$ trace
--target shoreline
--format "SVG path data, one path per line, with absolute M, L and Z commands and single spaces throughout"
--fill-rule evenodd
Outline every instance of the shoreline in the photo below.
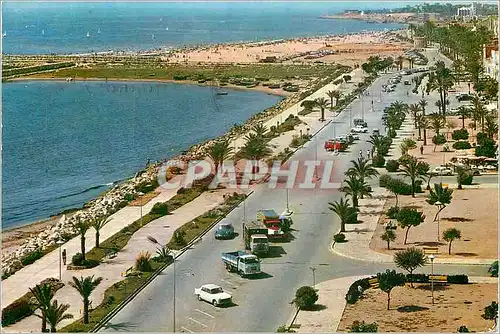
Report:
M 204 87 L 209 87 L 212 85 L 205 83 L 198 83 L 197 81 L 189 80 L 158 79 L 135 79 L 113 78 L 95 78 L 73 77 L 71 81 L 76 82 L 94 81 L 99 82 L 127 82 L 150 83 L 169 83 L 191 85 L 196 85 Z M 283 89 L 272 89 L 260 85 L 250 88 L 229 84 L 221 87 L 221 89 L 227 89 L 243 91 L 255 91 L 277 96 L 286 97 L 294 94 L 281 90 Z M 23 77 L 8 79 L 3 83 L 14 82 L 39 81 L 67 81 L 67 78 L 35 77 L 27 76 Z

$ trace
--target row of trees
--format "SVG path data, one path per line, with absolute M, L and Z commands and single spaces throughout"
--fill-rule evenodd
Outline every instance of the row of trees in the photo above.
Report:
M 60 304 L 57 300 L 53 300 L 54 294 L 53 290 L 49 284 L 42 284 L 29 289 L 36 300 L 34 307 L 40 311 L 40 314 L 34 314 L 42 319 L 41 330 L 43 332 L 47 332 L 47 323 L 49 324 L 51 332 L 56 332 L 56 328 L 61 321 L 73 318 L 73 315 L 66 313 L 70 306 L 69 304 Z M 82 298 L 83 304 L 83 320 L 84 324 L 89 324 L 89 316 L 90 296 L 95 289 L 102 281 L 102 277 L 94 278 L 94 275 L 91 276 L 78 278 L 74 276 L 72 281 L 69 282 L 69 285 L 76 289 Z

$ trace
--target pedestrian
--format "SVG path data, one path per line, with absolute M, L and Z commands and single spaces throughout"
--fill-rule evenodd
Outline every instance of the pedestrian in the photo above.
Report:
M 423 151 L 424 151 L 423 145 L 420 146 L 420 151 L 421 155 L 423 155 Z
M 367 159 L 369 159 L 371 155 L 371 152 L 369 148 L 367 151 Z
M 63 249 L 62 253 L 62 257 L 63 265 L 66 265 L 66 249 Z
M 362 150 L 359 150 L 359 158 L 363 158 L 363 155 Z

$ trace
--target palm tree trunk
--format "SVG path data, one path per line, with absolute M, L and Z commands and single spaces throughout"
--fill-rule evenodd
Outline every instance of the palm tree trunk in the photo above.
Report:
M 341 228 L 340 232 L 345 232 L 345 221 L 341 220 Z
M 410 285 L 413 289 L 414 286 L 413 285 L 413 270 L 411 270 L 410 273 Z
M 390 241 L 388 238 L 387 243 L 387 249 L 390 250 Z
M 84 317 L 84 324 L 88 324 L 89 322 L 89 314 L 88 316 L 89 308 L 89 303 L 88 298 L 86 298 L 83 303 L 84 311 L 83 309 Z
M 449 255 L 451 255 L 451 250 L 452 242 L 450 239 L 449 246 Z
M 85 260 L 85 237 L 82 233 L 81 238 L 81 251 L 83 258 L 84 262 Z
M 353 194 L 352 199 L 353 203 L 353 207 L 357 208 L 358 206 L 358 199 L 357 194 L 355 197 Z
M 409 230 L 411 226 L 409 226 L 406 231 L 405 236 L 404 244 L 406 245 L 407 243 L 407 238 Z
M 395 197 L 396 201 L 395 206 L 398 207 L 398 195 L 399 194 L 395 193 Z
M 427 139 L 426 132 L 426 128 L 423 129 L 423 134 L 424 138 L 423 139 L 424 143 L 423 143 L 425 147 L 427 144 Z
M 388 295 L 387 300 L 387 310 L 390 310 L 390 292 L 388 292 L 387 295 Z
M 42 333 L 47 331 L 47 321 L 45 313 L 45 310 L 43 309 L 41 309 L 42 317 L 42 322 L 41 331 Z
M 52 326 L 51 324 L 51 332 L 54 333 L 57 331 L 55 326 Z
M 411 181 L 411 185 L 412 197 L 415 197 L 415 181 L 413 178 Z
M 465 127 L 465 116 L 462 116 L 462 129 L 466 128 Z
M 95 239 L 96 243 L 96 248 L 99 248 L 100 241 L 99 240 L 100 236 L 100 232 L 98 231 L 96 231 L 96 241 Z

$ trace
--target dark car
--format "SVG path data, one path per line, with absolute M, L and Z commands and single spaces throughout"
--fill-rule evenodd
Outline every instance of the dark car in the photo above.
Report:
M 219 224 L 215 233 L 215 239 L 232 239 L 234 236 L 234 227 L 229 223 L 223 223 Z

